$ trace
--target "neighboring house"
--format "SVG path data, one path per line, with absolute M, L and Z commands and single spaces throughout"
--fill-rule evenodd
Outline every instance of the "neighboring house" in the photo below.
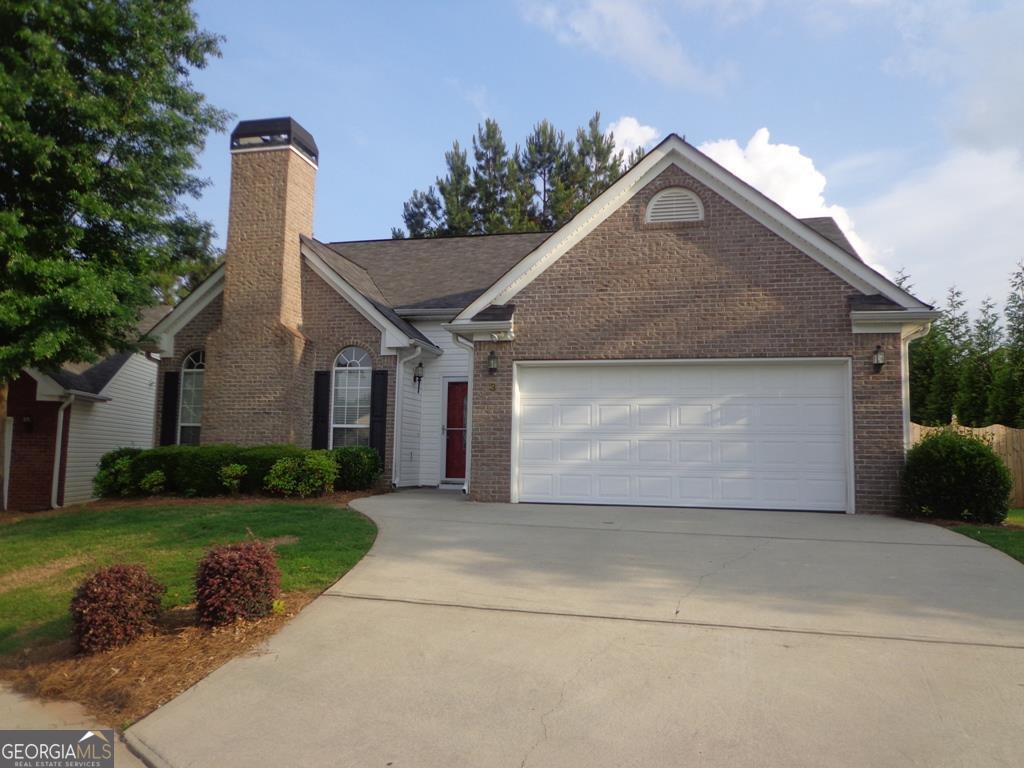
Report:
M 241 122 L 231 136 L 232 182 L 225 265 L 153 330 L 161 355 L 158 405 L 161 442 L 293 443 L 317 448 L 364 443 L 378 448 L 393 485 L 462 487 L 475 500 L 889 512 L 895 508 L 898 476 L 908 439 L 907 343 L 927 331 L 936 312 L 861 261 L 831 219 L 799 220 L 673 134 L 567 224 L 554 233 L 326 243 L 312 238 L 314 186 L 319 153 L 311 135 L 290 118 Z
M 45 373 L 28 367 L 10 384 L 8 404 L 8 449 L 5 453 L 10 463 L 0 501 L 6 500 L 6 509 L 22 511 L 42 510 L 93 499 L 92 484 L 102 454 L 119 447 L 149 448 L 153 445 L 157 363 L 140 353 L 125 352 L 110 355 L 93 365 L 70 364 L 55 372 Z M 151 326 L 171 310 L 167 307 L 157 307 L 146 311 L 140 323 L 140 331 Z

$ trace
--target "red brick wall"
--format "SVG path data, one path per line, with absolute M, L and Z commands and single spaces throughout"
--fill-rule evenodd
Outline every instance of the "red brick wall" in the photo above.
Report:
M 11 471 L 8 501 L 9 509 L 19 511 L 36 511 L 50 508 L 54 453 L 59 403 L 36 401 L 37 385 L 31 376 L 23 374 L 11 383 L 9 390 L 8 414 L 13 420 L 14 433 L 12 442 Z M 66 467 L 67 443 L 70 426 L 70 409 L 65 409 L 65 426 L 63 433 L 61 466 Z M 59 489 L 58 503 L 63 503 L 63 471 Z M 31 418 L 31 426 L 25 423 L 25 417 Z
M 857 511 L 875 513 L 894 512 L 898 473 L 903 457 L 899 335 L 853 335 L 848 300 L 859 292 L 678 168 L 671 167 L 643 189 L 515 297 L 515 342 L 475 344 L 471 496 L 477 500 L 508 501 L 510 493 L 512 361 L 547 359 L 657 359 L 813 357 L 849 357 L 853 359 L 854 435 Z M 678 183 L 698 193 L 705 207 L 704 223 L 650 226 L 642 222 L 646 204 L 658 190 Z M 876 375 L 869 360 L 876 344 L 885 346 L 888 364 Z M 487 375 L 486 356 L 494 348 L 501 359 L 498 376 Z

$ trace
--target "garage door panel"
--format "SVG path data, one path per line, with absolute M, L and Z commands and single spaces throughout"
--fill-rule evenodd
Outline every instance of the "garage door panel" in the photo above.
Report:
M 845 365 L 753 363 L 749 364 L 705 365 L 523 367 L 519 372 L 518 461 L 517 492 L 521 501 L 841 510 L 846 508 L 848 449 Z

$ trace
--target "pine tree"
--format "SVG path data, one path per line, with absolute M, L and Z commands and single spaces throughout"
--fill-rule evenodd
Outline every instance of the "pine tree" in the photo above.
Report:
M 478 128 L 473 140 L 473 151 L 475 163 L 472 172 L 473 187 L 475 192 L 473 216 L 473 230 L 476 234 L 509 232 L 506 208 L 509 196 L 508 177 L 509 155 L 501 130 L 496 121 L 489 118 Z
M 993 359 L 999 349 L 1002 335 L 994 302 L 989 297 L 982 302 L 979 315 L 975 321 L 961 359 L 958 388 L 954 408 L 960 422 L 968 426 L 988 426 L 989 396 L 993 381 Z
M 434 187 L 430 186 L 425 193 L 415 189 L 409 200 L 403 204 L 403 221 L 410 237 L 415 238 L 431 237 L 439 234 L 443 234 L 446 224 L 442 203 Z M 392 236 L 401 235 L 400 231 L 392 230 Z
M 537 201 L 532 208 L 532 218 L 541 229 L 553 229 L 558 218 L 554 215 L 553 200 L 554 188 L 565 156 L 566 142 L 564 133 L 556 130 L 552 124 L 545 119 L 534 126 L 533 131 L 527 139 L 525 152 L 521 163 L 525 178 L 535 179 Z
M 437 184 L 444 206 L 444 216 L 443 233 L 449 235 L 462 235 L 470 233 L 473 228 L 474 189 L 471 179 L 471 172 L 467 157 L 467 152 L 460 147 L 459 142 L 455 140 L 451 150 L 445 153 L 445 160 L 448 173 L 444 179 L 438 179 Z
M 1005 322 L 1005 347 L 993 362 L 993 379 L 988 398 L 988 418 L 990 422 L 1018 428 L 1024 427 L 1024 261 L 1018 263 L 1016 271 L 1012 274 L 1010 282 L 1011 291 L 1007 299 L 1004 312 Z

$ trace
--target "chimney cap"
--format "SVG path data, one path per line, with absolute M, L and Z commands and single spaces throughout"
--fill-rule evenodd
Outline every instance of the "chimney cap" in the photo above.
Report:
M 253 149 L 260 147 L 292 146 L 314 163 L 318 162 L 318 148 L 311 134 L 290 116 L 265 119 L 240 121 L 230 135 L 230 146 L 232 151 L 236 150 Z

